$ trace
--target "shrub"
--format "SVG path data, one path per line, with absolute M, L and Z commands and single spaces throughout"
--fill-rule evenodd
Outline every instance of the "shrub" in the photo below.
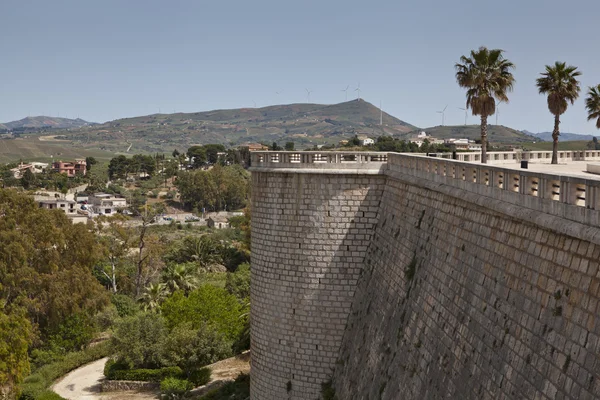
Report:
M 194 386 L 187 380 L 180 379 L 169 377 L 162 380 L 160 384 L 161 396 L 166 399 L 172 399 L 174 400 L 183 398 Z
M 201 367 L 226 358 L 231 355 L 231 350 L 232 342 L 222 335 L 214 328 L 205 324 L 196 329 L 192 327 L 191 323 L 185 323 L 174 328 L 170 335 L 166 339 L 164 348 L 163 359 L 166 365 L 178 365 L 187 375 Z
M 125 317 L 134 315 L 140 311 L 139 305 L 135 301 L 135 300 L 128 296 L 120 294 L 114 294 L 111 298 L 112 304 L 116 307 L 118 315 L 121 317 Z
M 167 378 L 181 378 L 183 375 L 183 371 L 178 367 L 164 367 L 166 368 L 154 369 L 128 369 L 124 370 L 112 369 L 106 377 L 109 380 L 119 380 L 138 381 L 159 382 Z
M 182 323 L 190 322 L 193 328 L 199 329 L 202 324 L 207 323 L 214 327 L 216 330 L 230 340 L 235 340 L 244 328 L 244 322 L 239 318 L 243 310 L 242 306 L 235 296 L 231 295 L 224 288 L 220 288 L 209 285 L 204 285 L 190 293 L 187 298 L 181 291 L 176 292 L 163 303 L 161 309 L 168 326 L 172 328 Z
M 156 368 L 162 365 L 161 358 L 164 342 L 168 333 L 163 320 L 160 315 L 152 313 L 140 313 L 120 321 L 116 326 L 114 333 L 110 340 L 116 358 L 136 368 Z
M 247 263 L 240 264 L 235 272 L 227 274 L 227 277 L 225 287 L 228 292 L 233 295 L 240 300 L 245 301 L 250 295 L 250 265 Z
M 208 368 L 205 367 L 191 372 L 188 378 L 191 383 L 196 387 L 202 386 L 207 384 L 210 380 L 212 371 Z

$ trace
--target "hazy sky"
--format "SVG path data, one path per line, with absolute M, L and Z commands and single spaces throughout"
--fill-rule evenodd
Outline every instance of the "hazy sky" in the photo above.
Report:
M 301 102 L 307 102 L 306 88 L 312 90 L 310 102 L 327 104 L 344 101 L 344 88 L 349 85 L 348 98 L 355 98 L 359 81 L 363 97 L 396 117 L 423 128 L 441 123 L 440 111 L 447 103 L 446 125 L 464 123 L 464 92 L 455 83 L 454 66 L 460 56 L 482 45 L 506 50 L 506 56 L 516 64 L 516 86 L 509 105 L 500 105 L 499 124 L 532 131 L 552 131 L 553 119 L 547 110 L 545 98 L 537 93 L 534 82 L 545 65 L 560 59 L 581 68 L 583 88 L 600 83 L 600 60 L 598 26 L 599 0 L 488 0 L 316 1 L 257 0 L 249 1 L 158 1 L 150 0 L 54 1 L 0 0 L 0 121 L 6 122 L 30 115 L 57 115 L 102 122 L 122 117 L 179 111 L 187 112 Z M 594 124 L 586 122 L 583 94 L 562 118 L 562 132 L 595 133 Z M 469 123 L 478 123 L 478 117 L 469 116 Z

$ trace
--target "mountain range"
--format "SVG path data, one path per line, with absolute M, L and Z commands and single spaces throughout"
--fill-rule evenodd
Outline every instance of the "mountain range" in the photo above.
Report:
M 559 141 L 589 141 L 593 139 L 594 135 L 584 134 L 569 133 L 565 133 L 561 132 L 559 136 Z M 523 132 L 544 141 L 552 141 L 552 132 L 546 132 L 534 133 L 524 130 Z
M 0 129 L 7 130 L 41 129 L 64 129 L 77 128 L 93 124 L 80 118 L 74 119 L 62 118 L 58 117 L 38 116 L 33 117 L 27 117 L 20 120 L 0 124 Z

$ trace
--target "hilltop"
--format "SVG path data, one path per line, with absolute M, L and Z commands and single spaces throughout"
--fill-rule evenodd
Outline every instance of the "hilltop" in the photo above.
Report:
M 363 100 L 355 100 L 333 105 L 303 104 L 278 105 L 259 108 L 246 108 L 190 113 L 158 114 L 116 120 L 92 126 L 88 126 L 59 133 L 76 146 L 119 152 L 127 151 L 134 152 L 169 152 L 176 148 L 182 151 L 195 144 L 219 143 L 230 146 L 251 142 L 261 142 L 265 143 L 293 141 L 299 149 L 318 144 L 338 143 L 341 139 L 348 138 L 356 134 L 366 134 L 374 137 L 382 135 L 399 135 L 416 129 L 416 127 L 389 114 L 383 112 L 383 125 L 379 125 L 380 117 L 380 109 Z
M 478 141 L 481 137 L 480 125 L 461 125 L 459 126 L 438 126 L 422 129 L 414 130 L 402 136 L 408 138 L 413 136 L 424 130 L 427 134 L 439 139 L 458 138 L 466 138 Z M 520 131 L 501 125 L 488 125 L 488 141 L 492 143 L 510 143 L 539 141 L 540 139 L 534 136 L 528 135 Z
M 38 116 L 33 117 L 27 117 L 17 121 L 7 122 L 0 125 L 0 129 L 16 130 L 25 129 L 41 129 L 45 128 L 56 129 L 62 129 L 77 128 L 85 126 L 92 124 L 79 118 L 75 119 L 62 118 L 58 117 Z

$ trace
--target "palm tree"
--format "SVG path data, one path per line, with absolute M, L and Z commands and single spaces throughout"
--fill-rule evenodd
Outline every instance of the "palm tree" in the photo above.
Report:
M 162 272 L 162 279 L 168 289 L 172 292 L 179 290 L 183 290 L 186 295 L 191 291 L 197 288 L 199 284 L 198 279 L 194 274 L 195 271 L 193 270 L 194 264 L 171 264 Z
M 150 284 L 145 290 L 140 300 L 143 304 L 144 311 L 150 311 L 152 312 L 160 310 L 160 305 L 165 298 L 167 297 L 168 293 L 166 285 L 163 283 L 158 283 L 154 284 Z
M 589 87 L 586 100 L 586 108 L 588 112 L 588 121 L 596 119 L 596 127 L 600 130 L 600 84 L 594 87 Z
M 503 57 L 503 50 L 497 49 L 489 50 L 485 47 L 480 47 L 477 51 L 472 50 L 469 57 L 461 56 L 460 63 L 455 64 L 457 81 L 459 86 L 467 89 L 466 109 L 472 109 L 472 114 L 481 116 L 481 136 L 482 150 L 481 163 L 487 163 L 487 118 L 496 112 L 496 101 L 503 102 L 508 102 L 507 92 L 512 91 L 515 80 L 510 71 L 515 68 L 514 64 Z
M 553 66 L 546 65 L 546 72 L 541 73 L 542 77 L 537 79 L 536 84 L 540 94 L 547 94 L 548 109 L 554 116 L 554 129 L 552 134 L 553 142 L 552 164 L 558 164 L 557 156 L 559 132 L 560 116 L 566 111 L 569 101 L 572 105 L 579 95 L 580 87 L 576 77 L 582 74 L 573 66 L 566 66 L 566 63 L 557 61 Z

